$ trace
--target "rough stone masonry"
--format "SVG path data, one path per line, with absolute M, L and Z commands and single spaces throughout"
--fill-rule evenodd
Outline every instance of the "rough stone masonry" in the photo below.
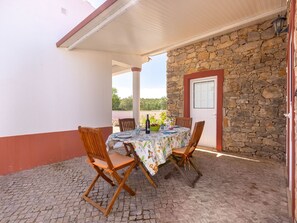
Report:
M 208 40 L 199 42 L 180 48 L 168 52 L 167 71 L 167 80 L 168 112 L 170 116 L 183 116 L 183 105 L 184 101 L 183 78 L 184 75 L 206 70 L 213 70 L 224 69 L 223 95 L 223 150 L 226 151 L 243 153 L 247 155 L 260 156 L 283 161 L 285 158 L 285 129 L 286 121 L 284 116 L 286 105 L 286 49 L 287 35 L 283 34 L 276 36 L 272 27 L 271 20 L 262 23 L 237 30 L 228 34 L 212 38 Z

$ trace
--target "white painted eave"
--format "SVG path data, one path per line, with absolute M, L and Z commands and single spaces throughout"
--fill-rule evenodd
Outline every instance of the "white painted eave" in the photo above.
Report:
M 227 26 L 225 26 L 219 29 L 213 30 L 209 32 L 195 36 L 188 38 L 190 39 L 180 41 L 164 48 L 160 48 L 147 53 L 144 55 L 155 55 L 170 51 L 171 50 L 184 46 L 188 45 L 192 43 L 201 41 L 217 36 L 232 32 L 241 28 L 245 27 L 262 22 L 266 20 L 274 18 L 276 15 L 285 13 L 287 8 L 283 7 L 278 9 L 247 19 Z
M 79 30 L 59 46 L 64 47 L 70 50 L 79 49 L 95 50 L 119 54 L 145 56 L 160 54 L 176 48 L 219 35 L 233 31 L 240 28 L 258 23 L 275 17 L 279 14 L 283 14 L 286 10 L 286 0 L 195 0 L 189 0 L 185 1 L 175 0 L 107 0 L 112 4 L 84 26 L 78 29 Z

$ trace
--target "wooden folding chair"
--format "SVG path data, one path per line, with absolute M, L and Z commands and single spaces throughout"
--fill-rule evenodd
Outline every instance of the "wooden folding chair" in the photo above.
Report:
M 136 127 L 135 119 L 133 118 L 125 118 L 123 119 L 119 119 L 119 123 L 120 129 L 121 132 L 126 131 L 134 130 Z M 125 144 L 124 142 L 124 147 L 126 151 L 126 155 L 129 156 L 133 153 L 132 152 L 130 148 L 131 145 Z
M 175 122 L 176 125 L 183 127 L 190 128 L 191 130 L 192 122 L 192 118 L 186 117 L 176 117 Z
M 191 138 L 187 146 L 182 148 L 177 148 L 172 150 L 172 154 L 169 158 L 170 162 L 174 165 L 174 169 L 168 173 L 165 177 L 165 179 L 168 179 L 171 175 L 173 171 L 178 170 L 189 185 L 189 186 L 194 187 L 196 182 L 202 175 L 202 174 L 199 170 L 194 164 L 192 160 L 192 155 L 196 148 L 201 137 L 203 130 L 205 122 L 206 121 L 199 121 L 201 122 L 196 122 L 195 125 Z M 182 169 L 183 166 L 186 171 L 187 167 L 188 166 L 192 166 L 195 171 L 197 175 L 193 181 L 190 180 Z
M 116 152 L 111 154 L 108 154 L 105 143 L 102 136 L 101 130 L 92 128 L 83 127 L 79 126 L 78 128 L 80 135 L 82 141 L 88 157 L 88 161 L 91 166 L 97 171 L 97 175 L 94 179 L 89 187 L 86 191 L 81 197 L 104 213 L 106 217 L 110 212 L 122 188 L 124 188 L 132 197 L 136 193 L 129 187 L 125 183 L 136 164 L 134 158 L 122 155 Z M 116 186 L 113 182 L 105 173 L 109 173 L 118 183 L 118 187 L 115 192 L 110 202 L 105 209 L 101 206 L 90 198 L 88 196 L 93 187 L 100 176 L 107 182 L 112 186 Z M 126 167 L 127 168 L 122 179 L 117 171 Z
M 125 131 L 134 130 L 136 127 L 135 119 L 133 118 L 126 118 L 122 119 L 119 119 L 119 123 L 120 129 L 121 132 Z

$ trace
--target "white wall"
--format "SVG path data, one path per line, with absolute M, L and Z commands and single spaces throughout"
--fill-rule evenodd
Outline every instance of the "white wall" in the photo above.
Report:
M 111 88 L 112 84 L 111 65 L 111 55 L 92 51 L 72 51 L 56 48 L 55 43 L 77 24 L 94 10 L 88 3 L 80 0 L 0 0 L 0 27 L 1 31 L 0 42 L 0 137 L 7 136 L 48 132 L 71 130 L 77 129 L 77 125 L 99 126 L 97 127 L 111 126 Z M 66 14 L 63 14 L 61 8 L 66 9 Z

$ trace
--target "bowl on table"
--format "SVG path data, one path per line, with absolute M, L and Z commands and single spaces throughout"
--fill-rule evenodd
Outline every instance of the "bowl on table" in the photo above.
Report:
M 155 132 L 159 131 L 160 127 L 160 125 L 156 124 L 152 124 L 150 127 L 151 132 L 152 131 L 156 131 Z

